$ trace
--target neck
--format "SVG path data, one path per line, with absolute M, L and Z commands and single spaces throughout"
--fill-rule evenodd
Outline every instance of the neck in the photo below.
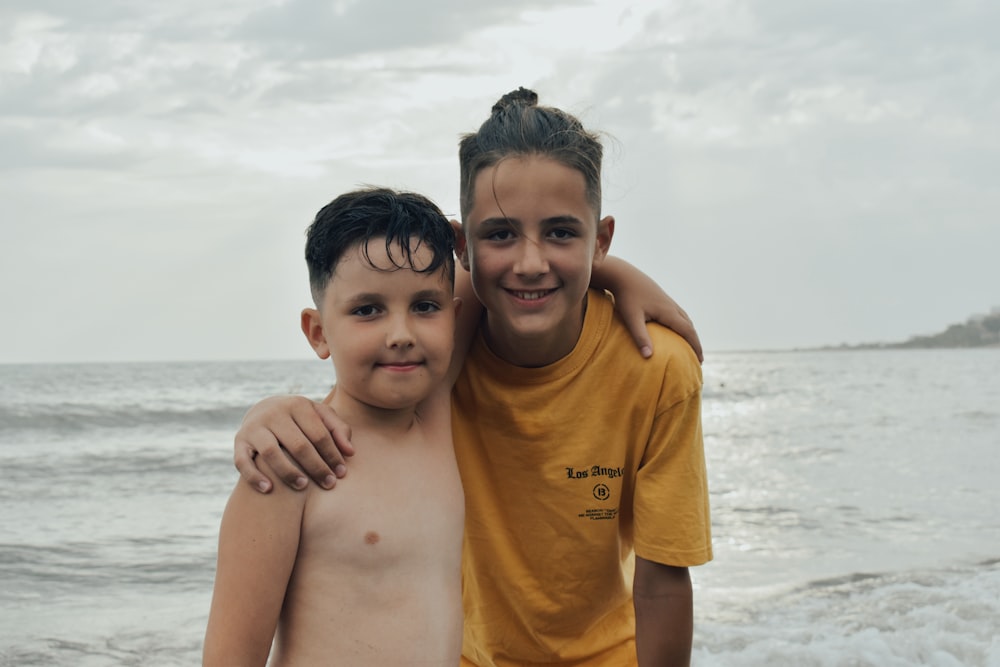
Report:
M 326 401 L 342 420 L 351 425 L 353 430 L 363 430 L 376 429 L 383 433 L 393 432 L 400 433 L 408 431 L 417 420 L 416 405 L 393 409 L 379 407 L 364 402 L 337 388 L 332 396 Z
M 509 335 L 506 331 L 490 328 L 488 317 L 484 335 L 485 340 L 491 351 L 506 362 L 516 366 L 525 367 L 541 367 L 554 363 L 569 354 L 575 345 L 576 339 L 565 341 L 561 339 L 551 340 L 544 336 L 519 336 Z
M 483 330 L 485 341 L 493 353 L 508 363 L 522 367 L 542 367 L 556 362 L 570 354 L 576 345 L 582 333 L 587 307 L 587 298 L 585 297 L 581 307 L 579 317 L 552 330 L 541 332 L 536 335 L 523 335 L 511 330 L 487 311 Z

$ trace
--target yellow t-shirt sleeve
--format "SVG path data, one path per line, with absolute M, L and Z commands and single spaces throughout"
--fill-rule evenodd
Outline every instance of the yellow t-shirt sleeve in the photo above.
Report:
M 691 354 L 672 359 L 666 381 L 672 388 L 687 387 L 686 394 L 676 401 L 673 396 L 660 396 L 665 406 L 655 417 L 652 430 L 636 476 L 634 500 L 634 552 L 644 559 L 672 566 L 683 567 L 703 564 L 712 558 L 709 502 L 701 420 L 700 367 L 691 368 Z

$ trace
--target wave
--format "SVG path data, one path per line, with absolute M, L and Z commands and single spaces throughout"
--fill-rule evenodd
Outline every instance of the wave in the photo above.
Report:
M 173 407 L 154 407 L 131 404 L 113 406 L 83 403 L 65 403 L 57 405 L 46 405 L 36 404 L 20 406 L 0 405 L 0 436 L 26 431 L 42 431 L 52 433 L 78 434 L 85 431 L 107 429 L 126 429 L 170 426 L 202 429 L 238 427 L 249 405 L 219 405 L 203 407 L 184 405 Z
M 875 573 L 862 572 L 813 581 L 786 592 L 760 599 L 729 600 L 726 611 L 697 622 L 693 663 L 707 667 L 724 667 L 749 665 L 834 667 L 838 666 L 879 667 L 886 665 L 926 665 L 980 667 L 1000 666 L 1000 639 L 996 635 L 995 619 L 1000 617 L 1000 559 L 992 559 L 969 566 L 950 569 Z
M 8 601 L 37 595 L 39 591 L 47 591 L 49 596 L 57 594 L 80 596 L 130 587 L 156 591 L 164 587 L 176 592 L 185 590 L 196 591 L 211 590 L 215 552 L 192 549 L 192 541 L 175 535 L 156 540 L 114 540 L 101 543 L 75 542 L 53 545 L 0 544 L 0 574 L 9 585 L 3 596 Z

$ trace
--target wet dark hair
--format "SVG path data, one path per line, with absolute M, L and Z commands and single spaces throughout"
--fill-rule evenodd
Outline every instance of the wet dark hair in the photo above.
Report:
M 475 195 L 474 188 L 476 176 L 480 170 L 494 166 L 507 157 L 535 155 L 545 156 L 582 173 L 585 180 L 587 197 L 597 217 L 600 217 L 601 197 L 601 167 L 603 148 L 597 134 L 587 131 L 576 117 L 554 107 L 538 106 L 538 96 L 534 91 L 521 87 L 506 94 L 492 107 L 491 117 L 482 124 L 477 132 L 463 135 L 459 144 L 461 212 L 464 220 L 472 208 Z
M 384 238 L 385 247 L 391 261 L 398 268 L 409 268 L 421 273 L 432 273 L 444 266 L 449 281 L 453 284 L 455 270 L 454 247 L 454 230 L 439 208 L 430 200 L 419 194 L 375 187 L 349 192 L 339 196 L 320 210 L 306 232 L 305 258 L 308 266 L 313 298 L 319 308 L 325 290 L 344 254 L 353 247 L 360 246 L 368 263 L 376 269 L 367 252 L 368 242 L 375 238 Z M 412 251 L 423 245 L 432 250 L 432 260 L 428 266 L 418 270 L 413 263 Z M 418 243 L 413 250 L 409 244 L 414 237 Z

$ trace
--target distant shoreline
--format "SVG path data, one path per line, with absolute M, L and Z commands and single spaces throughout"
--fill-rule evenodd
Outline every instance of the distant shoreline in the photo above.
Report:
M 864 343 L 855 345 L 825 346 L 819 349 L 829 350 L 900 349 L 955 349 L 978 348 L 1000 348 L 1000 308 L 994 308 L 989 315 L 974 315 L 963 323 L 954 324 L 938 334 L 926 336 L 914 336 L 904 342 L 888 343 Z
M 706 350 L 706 354 L 776 354 L 824 352 L 877 351 L 935 350 L 963 350 L 1000 349 L 1000 344 L 973 346 L 933 346 L 920 347 L 889 343 L 873 343 L 852 345 L 846 344 L 809 347 L 750 349 L 728 349 L 720 350 L 712 349 Z
M 1000 307 L 996 307 L 988 315 L 974 315 L 963 323 L 951 325 L 941 332 L 933 335 L 914 336 L 903 342 L 873 342 L 854 344 L 842 343 L 838 345 L 826 345 L 810 347 L 781 348 L 771 349 L 714 351 L 720 353 L 784 353 L 791 352 L 889 350 L 935 349 L 1000 349 Z

